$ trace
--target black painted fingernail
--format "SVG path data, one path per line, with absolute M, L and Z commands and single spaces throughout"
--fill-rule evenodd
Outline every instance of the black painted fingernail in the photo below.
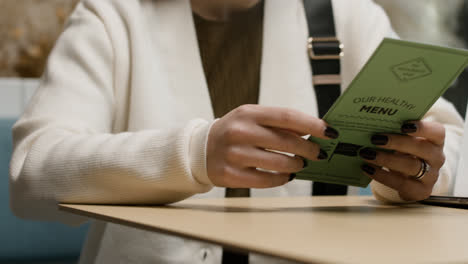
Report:
M 296 174 L 295 173 L 291 173 L 293 174 L 290 174 L 289 178 L 289 182 L 295 179 L 296 178 Z
M 319 159 L 317 160 L 323 160 L 328 158 L 328 154 L 323 150 L 321 148 L 319 154 L 317 158 Z
M 372 167 L 366 164 L 363 164 L 361 167 L 361 169 L 365 172 L 370 175 L 374 175 L 375 173 L 375 168 Z
M 338 131 L 332 128 L 327 126 L 327 127 L 324 132 L 324 134 L 327 138 L 328 137 L 332 139 L 335 139 L 339 137 L 339 135 Z
M 364 148 L 359 151 L 359 155 L 363 158 L 369 160 L 375 160 L 376 158 L 377 152 L 369 148 Z
M 404 123 L 401 127 L 401 132 L 404 133 L 413 133 L 417 131 L 417 129 L 418 129 L 416 124 L 414 123 L 413 123 L 407 122 L 409 123 Z
M 371 140 L 372 144 L 377 145 L 386 145 L 388 142 L 388 136 L 382 135 L 373 135 L 371 138 Z

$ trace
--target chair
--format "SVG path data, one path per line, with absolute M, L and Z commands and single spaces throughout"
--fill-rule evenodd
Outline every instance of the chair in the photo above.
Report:
M 29 221 L 17 218 L 12 213 L 9 206 L 9 193 L 8 184 L 9 174 L 8 170 L 12 149 L 11 128 L 15 121 L 14 119 L 0 119 L 0 227 L 0 263 L 54 263 L 69 264 L 77 262 L 85 237 L 89 225 L 85 225 L 75 228 L 58 223 Z

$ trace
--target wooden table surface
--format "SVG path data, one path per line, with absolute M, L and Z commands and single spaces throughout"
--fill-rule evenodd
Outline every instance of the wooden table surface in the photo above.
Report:
M 61 204 L 60 209 L 72 213 L 106 221 L 157 232 L 161 232 L 226 246 L 239 250 L 253 252 L 308 263 L 468 263 L 468 210 L 447 208 L 416 204 L 401 206 L 382 205 L 371 197 L 335 196 L 323 197 L 234 198 L 222 199 L 190 199 L 167 206 L 82 205 Z

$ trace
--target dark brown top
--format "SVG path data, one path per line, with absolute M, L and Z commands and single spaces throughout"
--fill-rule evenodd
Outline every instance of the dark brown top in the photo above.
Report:
M 263 1 L 251 9 L 233 14 L 228 21 L 219 22 L 206 20 L 195 14 L 194 18 L 201 58 L 208 87 L 215 117 L 218 118 L 223 116 L 240 105 L 247 104 L 257 104 L 259 95 L 260 69 L 262 49 L 263 19 Z M 226 188 L 226 197 L 243 197 L 250 196 L 250 189 L 236 189 Z
M 214 112 L 216 118 L 221 117 L 233 109 L 244 104 L 254 104 L 258 103 L 260 75 L 260 68 L 262 49 L 263 15 L 263 2 L 261 2 L 254 7 L 248 10 L 232 14 L 228 21 L 207 21 L 194 13 L 194 18 L 200 52 L 207 83 Z

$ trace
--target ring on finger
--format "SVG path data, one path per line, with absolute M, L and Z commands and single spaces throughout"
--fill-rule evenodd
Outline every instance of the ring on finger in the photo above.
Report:
M 421 162 L 421 167 L 419 171 L 416 175 L 413 176 L 411 176 L 417 180 L 422 180 L 427 173 L 430 169 L 430 165 L 423 159 L 419 158 L 419 159 Z

